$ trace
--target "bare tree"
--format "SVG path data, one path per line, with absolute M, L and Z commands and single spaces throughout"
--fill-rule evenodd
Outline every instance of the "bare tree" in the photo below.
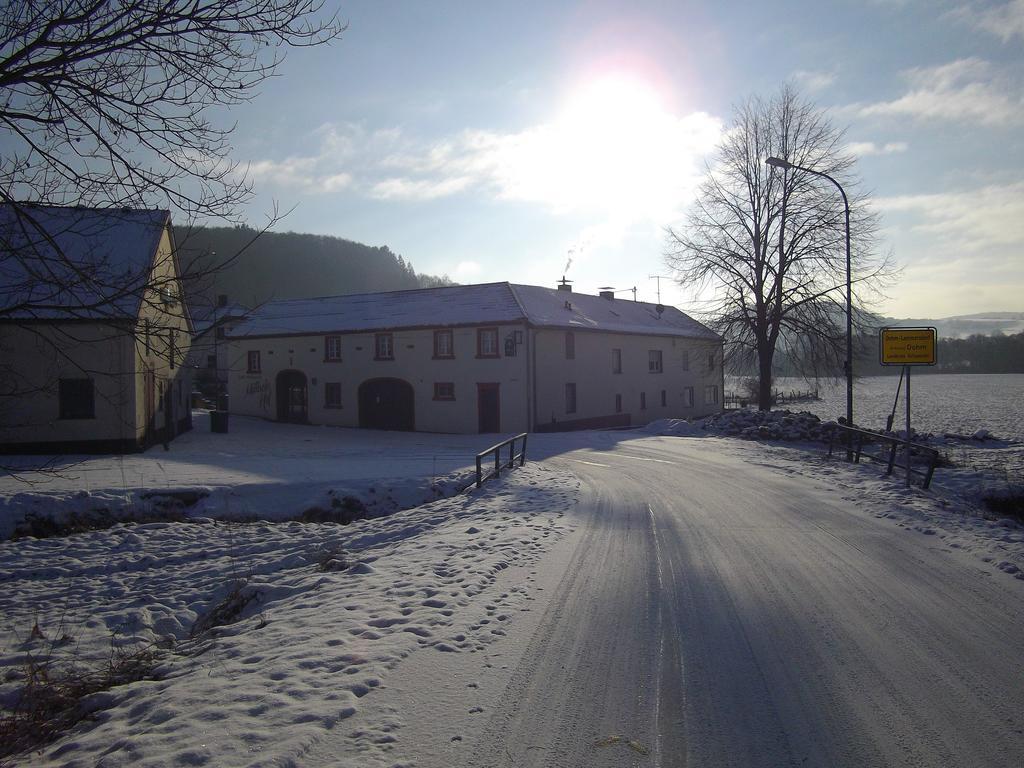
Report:
M 800 170 L 779 171 L 764 164 L 771 155 L 827 174 L 841 182 L 850 200 L 853 292 L 856 319 L 894 273 L 889 259 L 875 254 L 877 220 L 853 173 L 854 158 L 844 150 L 844 133 L 833 126 L 824 113 L 785 85 L 771 100 L 752 98 L 740 106 L 683 226 L 667 229 L 666 261 L 679 283 L 710 293 L 709 320 L 726 338 L 729 362 L 746 366 L 757 364 L 760 409 L 770 409 L 774 360 L 780 351 L 805 376 L 832 376 L 841 371 L 845 353 L 845 299 L 846 275 L 844 206 L 834 187 Z
M 25 0 L 4 3 L 0 12 L 0 124 L 5 148 L 0 163 L 0 196 L 3 202 L 23 201 L 92 206 L 171 207 L 190 220 L 198 217 L 231 218 L 251 193 L 251 185 L 230 156 L 229 136 L 234 126 L 218 127 L 208 117 L 213 107 L 230 107 L 251 100 L 258 85 L 275 72 L 287 46 L 316 46 L 333 40 L 344 30 L 334 16 L 320 18 L 322 0 Z

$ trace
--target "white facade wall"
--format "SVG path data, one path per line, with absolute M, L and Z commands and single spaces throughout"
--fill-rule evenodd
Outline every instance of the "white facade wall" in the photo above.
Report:
M 189 369 L 182 364 L 189 350 L 190 331 L 181 301 L 167 306 L 153 290 L 143 300 L 137 324 L 131 321 L 109 324 L 94 322 L 15 322 L 0 324 L 0 350 L 6 369 L 3 373 L 18 396 L 5 398 L 0 406 L 0 444 L 52 444 L 55 451 L 65 443 L 103 443 L 115 450 L 114 442 L 125 450 L 144 441 L 148 425 L 163 428 L 164 416 L 160 396 L 168 388 L 172 389 L 174 419 L 179 429 L 188 424 Z M 94 414 L 92 418 L 60 418 L 60 379 L 92 379 Z M 177 285 L 168 231 L 164 231 L 155 260 L 150 282 L 156 284 Z M 170 332 L 175 333 L 175 363 L 170 365 Z M 152 409 L 147 394 L 147 369 L 153 382 Z M 145 320 L 149 320 L 148 346 Z
M 359 427 L 359 386 L 367 381 L 382 378 L 401 379 L 413 387 L 416 431 L 451 433 L 478 433 L 478 384 L 499 384 L 500 432 L 519 432 L 528 430 L 528 365 L 524 325 L 502 325 L 498 327 L 498 358 L 477 357 L 477 326 L 453 328 L 454 359 L 434 359 L 434 329 L 400 329 L 392 331 L 394 360 L 375 360 L 375 333 L 327 333 L 308 335 L 229 339 L 229 400 L 231 413 L 278 419 L 278 375 L 283 371 L 299 371 L 306 376 L 309 423 Z M 340 336 L 341 360 L 325 361 L 325 336 Z M 341 408 L 325 407 L 326 383 L 341 383 Z M 454 400 L 434 400 L 434 383 L 447 382 L 454 384 Z M 505 339 L 514 339 L 517 330 L 524 342 L 516 346 L 516 356 L 505 356 Z M 260 372 L 248 372 L 247 365 L 249 351 L 260 352 Z
M 722 344 L 717 341 L 676 337 L 610 333 L 601 331 L 573 330 L 574 358 L 567 358 L 566 329 L 538 329 L 532 332 L 537 358 L 536 425 L 542 429 L 553 423 L 606 419 L 610 424 L 628 414 L 630 425 L 643 424 L 661 418 L 696 418 L 722 410 L 724 377 L 722 369 Z M 567 412 L 566 384 L 575 384 L 576 413 Z M 651 350 L 661 352 L 661 372 L 651 372 L 649 363 Z M 613 371 L 614 349 L 620 350 L 621 372 Z M 684 399 L 686 388 L 693 388 L 693 403 L 689 406 Z M 621 396 L 621 413 L 616 413 L 616 395 Z M 716 402 L 706 402 L 712 393 Z M 662 406 L 662 390 L 666 395 Z M 716 387 L 714 394 L 707 387 Z M 709 354 L 714 356 L 710 366 Z
M 13 373 L 13 386 L 19 393 L 18 397 L 4 398 L 0 411 L 0 439 L 4 444 L 131 440 L 135 437 L 134 404 L 134 378 L 131 365 L 133 349 L 128 331 L 89 323 L 40 323 L 23 326 L 3 324 L 0 328 L 0 349 L 5 361 L 17 361 Z M 69 419 L 60 417 L 59 386 L 60 379 L 86 379 L 93 379 L 94 418 Z

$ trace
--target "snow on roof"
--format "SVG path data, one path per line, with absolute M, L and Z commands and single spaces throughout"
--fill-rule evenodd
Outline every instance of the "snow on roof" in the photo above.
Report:
M 304 299 L 272 301 L 253 311 L 250 317 L 228 333 L 228 337 L 290 335 L 331 332 L 369 331 L 395 328 L 455 326 L 459 325 L 515 322 L 524 320 L 523 313 L 507 283 L 477 284 Z
M 525 322 L 538 326 L 698 338 L 719 340 L 716 334 L 674 307 L 667 307 L 659 314 L 654 304 L 616 300 L 540 287 L 502 282 L 318 298 L 275 301 L 253 311 L 252 315 L 226 334 L 231 337 L 268 336 L 382 330 L 386 329 Z
M 192 308 L 194 334 L 198 336 L 210 330 L 215 324 L 220 325 L 243 319 L 251 312 L 248 308 L 241 304 L 233 303 L 226 306 L 209 307 L 201 309 Z
M 537 286 L 515 284 L 511 286 L 530 321 L 535 325 L 573 329 L 599 330 L 613 332 L 685 337 L 718 340 L 719 336 L 675 307 L 667 306 L 659 313 L 655 304 L 625 300 L 613 299 Z
M 106 209 L 48 206 L 29 204 L 1 204 L 0 209 L 0 317 L 23 319 L 96 319 L 133 318 L 137 315 L 164 227 L 169 225 L 169 212 L 165 210 Z

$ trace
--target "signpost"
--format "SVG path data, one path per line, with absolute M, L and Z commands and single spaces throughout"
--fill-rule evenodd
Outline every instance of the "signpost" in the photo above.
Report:
M 905 449 L 906 487 L 910 487 L 911 469 L 911 452 L 910 423 L 911 419 L 910 380 L 911 366 L 932 366 L 936 364 L 936 329 L 932 327 L 886 327 L 879 330 L 879 363 L 884 366 L 903 365 L 906 381 L 906 444 Z

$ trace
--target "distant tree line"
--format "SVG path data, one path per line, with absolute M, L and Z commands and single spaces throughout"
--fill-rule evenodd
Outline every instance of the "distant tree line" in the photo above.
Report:
M 937 365 L 916 367 L 915 373 L 974 373 L 983 374 L 1024 373 L 1024 333 L 1009 335 L 997 333 L 992 335 L 975 334 L 965 338 L 944 338 L 940 336 L 937 343 Z M 857 336 L 854 369 L 857 376 L 898 375 L 901 370 L 899 366 L 882 366 L 878 360 L 878 346 L 877 335 Z M 783 355 L 776 359 L 775 376 L 800 376 L 799 368 Z M 729 371 L 734 375 L 746 376 L 755 374 L 753 366 Z
M 178 247 L 185 261 L 219 263 L 226 262 L 227 266 L 216 271 L 213 279 L 193 282 L 186 287 L 190 303 L 197 310 L 213 305 L 217 295 L 226 294 L 231 301 L 252 307 L 273 299 L 287 299 L 430 287 L 453 283 L 448 278 L 417 273 L 411 264 L 385 246 L 370 246 L 336 237 L 309 234 L 260 232 L 245 226 L 231 227 L 202 227 L 178 233 Z
M 915 373 L 1024 373 L 1024 333 L 1009 335 L 998 333 L 991 335 L 974 334 L 966 338 L 938 338 L 936 354 L 937 362 L 936 366 L 916 368 Z M 877 341 L 875 341 L 874 357 L 863 362 L 871 369 L 862 367 L 859 373 L 866 375 L 898 374 L 900 367 L 883 367 L 877 363 Z

